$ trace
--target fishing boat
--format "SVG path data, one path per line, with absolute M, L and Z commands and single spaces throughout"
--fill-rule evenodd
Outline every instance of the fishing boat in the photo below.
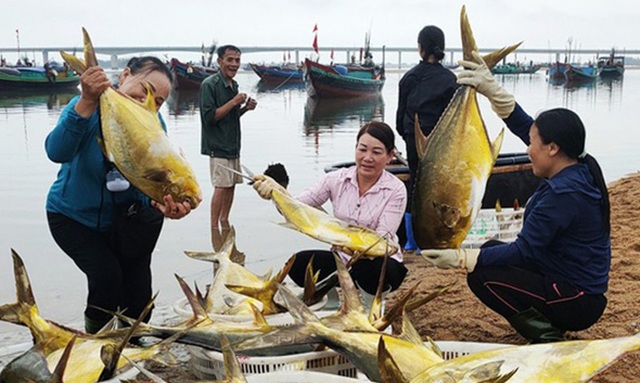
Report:
M 30 89 L 51 90 L 70 89 L 77 88 L 80 82 L 80 77 L 72 70 L 58 63 L 53 62 L 41 67 L 13 66 L 9 67 L 5 66 L 0 67 L 0 91 L 4 91 L 8 90 L 12 91 Z
M 249 63 L 250 67 L 264 83 L 275 84 L 279 85 L 280 84 L 296 82 L 301 84 L 303 81 L 303 71 L 301 66 L 290 63 L 286 63 L 282 65 L 265 65 L 253 63 Z
M 554 62 L 556 63 L 551 64 L 547 72 L 548 77 L 550 82 L 555 83 L 564 83 L 566 79 L 565 73 L 568 69 L 569 64 L 558 61 Z
M 498 65 L 491 69 L 492 74 L 533 74 L 537 72 L 541 67 L 540 65 L 528 64 L 530 65 L 521 65 L 514 63 L 506 63 Z
M 362 70 L 349 70 L 347 66 L 337 65 L 330 66 L 321 64 L 307 59 L 304 61 L 305 67 L 304 81 L 307 92 L 310 97 L 327 98 L 362 97 L 369 97 L 379 95 L 385 83 L 384 67 L 375 66 L 371 67 L 362 67 Z
M 482 202 L 482 209 L 494 209 L 498 200 L 503 207 L 513 206 L 517 202 L 520 206 L 524 205 L 540 183 L 541 179 L 533 174 L 533 168 L 530 159 L 526 153 L 505 153 L 499 155 L 497 159 L 487 183 L 484 196 Z M 397 177 L 407 185 L 410 185 L 410 174 L 408 164 L 402 157 L 398 156 L 385 168 Z M 327 173 L 341 168 L 353 166 L 356 162 L 350 161 L 338 163 L 325 167 L 324 171 Z
M 581 84 L 590 83 L 594 81 L 598 78 L 599 74 L 598 67 L 592 64 L 583 65 L 573 64 L 566 64 L 568 65 L 564 73 L 565 77 L 566 83 L 570 85 L 577 85 Z
M 200 85 L 204 79 L 213 74 L 217 73 L 217 69 L 213 67 L 209 67 L 193 63 L 185 63 L 173 57 L 170 62 L 170 67 L 176 82 L 175 84 L 177 88 L 184 89 L 199 89 Z
M 624 74 L 625 68 L 625 57 L 623 56 L 616 55 L 615 50 L 613 48 L 609 56 L 599 57 L 597 65 L 599 72 L 600 77 L 612 77 L 610 78 L 620 77 Z

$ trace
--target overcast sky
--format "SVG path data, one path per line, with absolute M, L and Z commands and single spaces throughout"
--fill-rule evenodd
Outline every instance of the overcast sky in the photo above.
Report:
M 0 15 L 0 47 L 16 47 L 16 29 L 19 29 L 20 46 L 81 46 L 81 26 L 87 27 L 95 46 L 191 46 L 208 45 L 215 39 L 221 44 L 230 43 L 240 46 L 310 46 L 313 38 L 312 28 L 317 24 L 319 46 L 362 47 L 365 33 L 371 29 L 371 46 L 415 47 L 418 33 L 423 26 L 433 24 L 444 29 L 447 47 L 460 47 L 459 16 L 464 3 L 479 47 L 499 47 L 522 40 L 526 48 L 566 48 L 568 39 L 572 39 L 574 48 L 597 48 L 640 49 L 640 8 L 636 0 L 539 0 L 531 1 L 509 0 L 368 0 L 201 0 L 112 0 L 108 1 L 76 0 L 45 1 L 3 0 Z

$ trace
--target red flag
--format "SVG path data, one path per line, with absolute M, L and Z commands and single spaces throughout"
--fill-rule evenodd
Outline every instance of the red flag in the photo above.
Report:
M 287 61 L 286 57 L 286 53 L 284 51 L 283 54 L 283 61 L 286 62 Z
M 316 23 L 312 31 L 313 32 L 311 33 L 316 32 L 318 31 L 318 27 L 317 23 Z
M 314 38 L 312 46 L 315 52 L 318 54 L 319 52 L 318 47 L 317 36 L 318 35 L 314 36 Z
M 333 61 L 334 55 L 334 51 L 335 50 L 331 49 L 330 56 L 330 57 Z
M 287 53 L 288 57 L 288 61 L 291 61 L 291 54 L 289 50 Z

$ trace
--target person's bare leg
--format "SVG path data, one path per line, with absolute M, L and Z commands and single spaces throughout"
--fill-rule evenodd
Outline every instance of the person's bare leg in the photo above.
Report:
M 215 233 L 219 233 L 219 224 L 222 206 L 224 196 L 223 198 L 225 188 L 215 187 L 213 195 L 211 200 L 210 211 L 210 218 L 211 232 L 212 244 L 214 243 Z
M 229 217 L 234 198 L 235 186 L 232 187 L 224 189 L 224 193 L 222 194 L 221 209 L 220 207 L 219 219 L 220 227 L 221 231 L 230 230 Z

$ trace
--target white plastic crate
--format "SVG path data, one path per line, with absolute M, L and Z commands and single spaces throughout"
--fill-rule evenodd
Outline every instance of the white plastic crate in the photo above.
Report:
M 358 370 L 348 359 L 332 350 L 326 350 L 271 357 L 264 356 L 258 357 L 239 356 L 238 360 L 241 369 L 245 376 L 250 376 L 256 374 L 268 374 L 275 373 L 279 375 L 294 371 L 311 371 L 322 373 L 332 381 L 333 377 L 339 376 L 357 378 Z M 188 346 L 191 357 L 190 362 L 193 373 L 200 379 L 224 379 L 225 373 L 222 352 L 204 350 L 200 347 Z M 264 380 L 264 382 L 288 382 L 291 380 Z
M 505 242 L 513 242 L 516 238 L 522 227 L 524 211 L 524 207 L 517 210 L 511 208 L 504 208 L 499 213 L 494 209 L 481 209 L 461 246 L 463 248 L 478 248 L 487 241 L 493 239 Z
M 492 343 L 472 342 L 450 341 L 437 341 L 435 342 L 441 351 L 445 360 L 448 360 L 477 352 L 511 346 L 510 344 Z
M 318 383 L 362 383 L 362 380 L 354 378 L 340 376 L 333 374 L 330 375 L 326 373 L 313 371 L 292 371 L 288 372 L 281 372 L 262 374 L 256 374 L 247 376 L 246 379 L 248 383 Z

